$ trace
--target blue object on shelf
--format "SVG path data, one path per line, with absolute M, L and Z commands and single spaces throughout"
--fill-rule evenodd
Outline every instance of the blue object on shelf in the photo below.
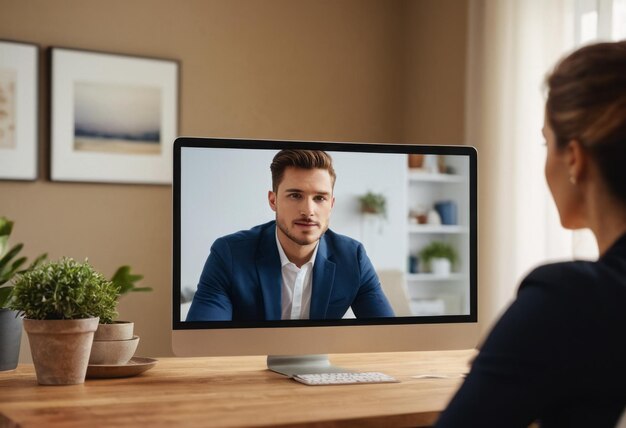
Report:
M 454 225 L 458 224 L 457 215 L 457 206 L 455 202 L 450 200 L 440 201 L 435 203 L 434 206 L 435 209 L 438 213 L 441 219 L 441 223 L 444 225 Z

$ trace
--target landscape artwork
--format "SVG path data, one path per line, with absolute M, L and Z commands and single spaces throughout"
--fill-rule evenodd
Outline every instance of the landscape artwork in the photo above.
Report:
M 17 74 L 16 69 L 0 68 L 0 148 L 5 149 L 11 149 L 15 148 L 16 142 L 15 134 L 16 128 L 16 96 Z
M 161 88 L 149 86 L 131 85 L 121 85 L 97 82 L 75 81 L 74 86 L 74 151 L 80 151 L 144 155 L 160 155 L 162 150 L 161 135 L 161 121 L 162 113 Z

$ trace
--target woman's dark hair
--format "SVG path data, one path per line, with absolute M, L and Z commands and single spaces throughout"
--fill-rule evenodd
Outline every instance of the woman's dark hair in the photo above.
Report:
M 547 119 L 556 136 L 557 147 L 563 148 L 572 140 L 578 140 L 596 162 L 607 185 L 614 195 L 626 204 L 626 41 L 607 43 L 598 43 L 580 48 L 559 62 L 552 73 L 547 78 L 548 95 L 546 106 Z
M 336 177 L 332 163 L 332 159 L 326 152 L 318 150 L 308 150 L 286 149 L 276 153 L 270 166 L 272 177 L 272 183 L 273 191 L 277 192 L 278 186 L 282 180 L 286 167 L 292 167 L 304 169 L 323 169 L 329 172 L 333 188 Z

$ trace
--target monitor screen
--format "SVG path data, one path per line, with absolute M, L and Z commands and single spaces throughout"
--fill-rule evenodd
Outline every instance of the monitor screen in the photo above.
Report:
M 477 260 L 476 151 L 471 147 L 218 139 L 182 137 L 174 143 L 173 224 L 173 348 L 177 355 L 252 355 L 465 348 L 477 344 Z

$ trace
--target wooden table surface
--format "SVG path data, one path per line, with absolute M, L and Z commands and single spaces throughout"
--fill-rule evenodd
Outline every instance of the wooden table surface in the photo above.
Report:
M 306 386 L 267 370 L 265 357 L 163 358 L 150 370 L 135 377 L 116 379 L 87 379 L 85 384 L 68 386 L 38 386 L 33 365 L 21 365 L 14 371 L 0 372 L 0 427 L 115 427 L 134 426 L 154 427 L 163 426 L 232 427 L 236 426 L 357 427 L 430 426 L 462 382 L 462 378 L 430 379 L 416 379 L 411 376 L 422 374 L 459 374 L 467 372 L 469 360 L 475 355 L 473 350 L 458 351 L 354 354 L 331 355 L 331 362 L 338 366 L 361 371 L 381 371 L 397 378 L 401 383 L 385 384 L 323 386 Z

